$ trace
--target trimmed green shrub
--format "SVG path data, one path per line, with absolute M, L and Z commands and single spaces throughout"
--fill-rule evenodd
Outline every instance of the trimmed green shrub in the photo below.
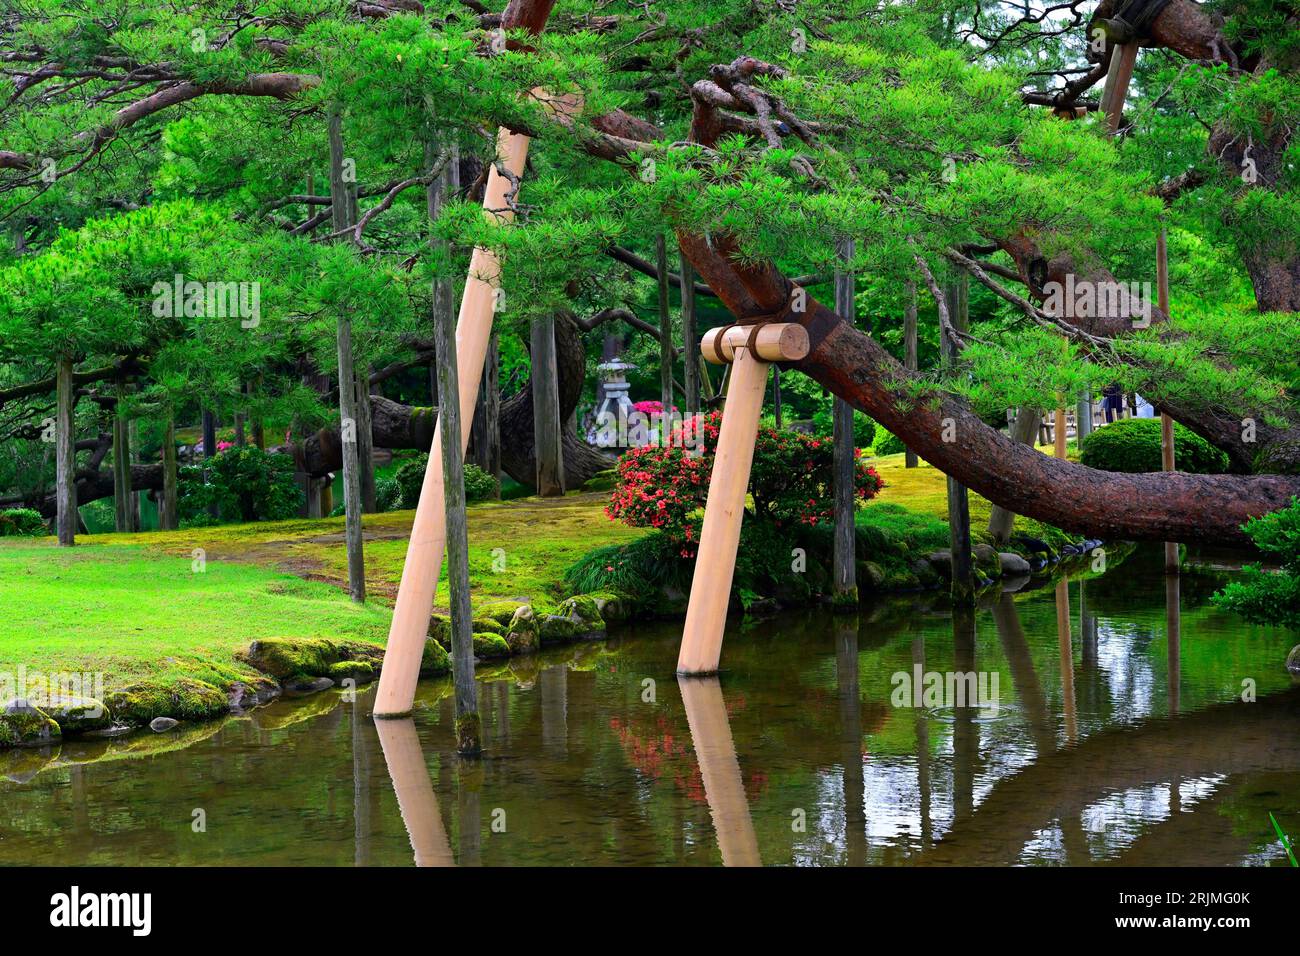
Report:
M 204 516 L 211 505 L 217 505 L 222 521 L 233 522 L 269 521 L 291 519 L 298 515 L 301 491 L 295 478 L 295 467 L 292 457 L 282 453 L 269 453 L 253 445 L 225 449 L 195 465 L 187 465 L 179 470 L 179 512 L 183 527 L 194 527 L 209 523 Z
M 1300 498 L 1293 498 L 1289 507 L 1248 521 L 1243 528 L 1258 548 L 1275 559 L 1281 566 L 1278 572 L 1264 571 L 1258 564 L 1244 567 L 1240 580 L 1233 582 L 1211 599 L 1215 605 L 1235 612 L 1252 622 L 1300 629 Z
M 14 508 L 0 511 L 0 537 L 9 536 L 44 536 L 47 532 L 45 520 L 36 510 L 25 508 Z
M 1160 419 L 1124 419 L 1094 431 L 1083 440 L 1080 451 L 1080 460 L 1084 465 L 1106 471 L 1132 473 L 1161 471 Z M 1181 425 L 1175 422 L 1175 460 L 1178 471 L 1202 474 L 1220 474 L 1227 471 L 1229 463 L 1226 455 Z
M 421 454 L 404 462 L 395 472 L 394 479 L 399 489 L 400 494 L 397 507 L 410 510 L 417 506 L 429 458 L 428 454 Z M 467 503 L 490 499 L 495 494 L 496 482 L 487 472 L 475 465 L 467 463 L 464 468 L 464 484 Z
M 384 512 L 398 510 L 401 506 L 401 500 L 402 494 L 401 487 L 395 479 L 390 477 L 377 477 L 375 483 L 376 503 L 379 511 Z
M 878 457 L 895 454 L 900 454 L 907 451 L 901 439 L 877 425 L 875 433 L 875 439 L 872 448 L 873 454 Z

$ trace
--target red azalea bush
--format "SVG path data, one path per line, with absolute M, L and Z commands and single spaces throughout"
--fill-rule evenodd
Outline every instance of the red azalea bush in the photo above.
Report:
M 672 447 L 646 446 L 629 450 L 618 459 L 615 488 L 606 511 L 608 516 L 634 527 L 648 527 L 664 531 L 671 539 L 684 544 L 684 553 L 693 552 L 698 536 L 698 519 L 693 514 L 705 504 L 722 413 L 713 412 L 699 418 L 699 443 L 696 451 L 680 447 L 681 431 L 674 430 Z M 759 427 L 750 482 L 755 514 L 779 526 L 798 523 L 814 526 L 833 519 L 833 442 L 798 433 Z M 873 498 L 885 484 L 875 470 L 861 461 L 860 455 L 856 467 L 856 494 L 863 501 Z

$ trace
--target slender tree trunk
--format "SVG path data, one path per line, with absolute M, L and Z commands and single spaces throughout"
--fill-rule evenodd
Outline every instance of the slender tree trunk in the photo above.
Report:
M 253 442 L 261 451 L 266 449 L 265 433 L 263 421 L 260 416 L 252 420 L 252 432 Z M 262 383 L 262 374 L 258 373 L 252 381 L 246 383 L 245 390 L 247 396 L 252 396 L 259 391 Z
M 359 462 L 360 426 L 356 398 L 357 374 L 353 364 L 351 319 L 346 310 L 340 310 L 337 317 L 338 384 L 340 408 L 345 507 L 345 532 L 350 596 L 354 602 L 361 603 L 365 601 L 366 590 L 363 548 L 361 471 Z M 329 112 L 328 133 L 330 152 L 330 192 L 332 204 L 333 229 L 337 233 L 353 224 L 351 195 L 344 177 L 344 158 L 341 115 L 336 107 Z
M 356 380 L 358 459 L 360 478 L 362 508 L 365 513 L 374 513 L 378 511 L 376 496 L 373 448 L 371 403 L 369 390 L 370 366 L 368 362 L 357 371 Z
M 178 526 L 178 482 L 174 411 L 168 410 L 162 448 L 163 484 L 159 506 L 159 526 L 161 530 L 176 530 Z
M 1025 406 L 1018 410 L 1011 429 L 1011 436 L 1015 441 L 1031 447 L 1041 418 L 1039 410 Z M 1008 541 L 1013 530 L 1015 513 L 998 505 L 994 505 L 991 510 L 988 528 L 990 535 L 1000 544 L 1004 544 Z
M 141 463 L 138 419 L 133 418 L 128 421 L 128 442 L 130 450 L 130 462 L 132 466 Z M 144 497 L 144 492 L 139 490 L 133 490 L 130 496 L 131 526 L 133 532 L 140 532 L 142 528 L 142 501 Z
M 666 415 L 674 404 L 672 371 L 674 355 L 671 315 L 669 308 L 669 283 L 665 235 L 661 233 L 656 236 L 656 266 L 658 273 L 658 319 L 660 331 L 660 368 L 661 400 L 663 411 Z
M 67 355 L 61 355 L 58 360 L 56 380 L 57 397 L 56 426 L 56 482 L 57 510 L 56 523 L 59 546 L 74 546 L 77 527 L 77 501 L 75 477 L 75 434 L 74 423 L 75 393 L 73 383 L 73 359 Z
M 970 536 L 969 496 L 967 488 L 957 479 L 949 474 L 947 482 L 948 515 L 950 530 L 952 579 L 951 596 L 955 603 L 966 604 L 974 601 L 974 566 Z M 949 319 L 958 332 L 966 332 L 968 325 L 967 296 L 968 290 L 967 278 L 963 276 L 949 284 L 947 291 Z M 949 337 L 941 334 L 945 362 L 950 364 L 956 361 L 956 347 Z
M 204 457 L 206 460 L 216 454 L 216 422 L 215 415 L 209 410 L 204 410 L 202 417 Z M 215 519 L 220 517 L 218 505 L 214 503 L 209 505 L 208 510 L 210 516 Z M 205 468 L 205 481 L 207 480 L 208 474 Z
M 775 427 L 779 430 L 783 427 L 783 413 L 780 382 L 780 371 L 779 366 L 774 366 L 772 378 L 772 391 L 773 411 Z
M 565 489 L 565 480 L 562 447 L 562 424 L 559 399 L 555 343 L 554 316 L 547 315 L 533 320 L 531 327 L 531 385 L 533 396 L 534 429 L 536 460 L 536 491 L 539 496 L 548 497 L 563 496 Z
M 695 275 L 687 256 L 680 254 L 680 286 L 683 342 L 684 385 L 684 415 L 689 418 L 700 412 L 700 370 L 701 360 L 699 336 L 696 326 L 696 310 L 694 285 Z
M 119 533 L 132 531 L 131 510 L 131 486 L 129 424 L 124 413 L 125 389 L 120 382 L 116 389 L 116 403 L 113 422 L 113 444 L 112 457 L 114 480 L 115 529 Z
M 905 368 L 915 373 L 918 366 L 918 341 L 916 285 L 914 281 L 910 280 L 906 284 L 908 299 L 904 320 Z M 918 457 L 914 451 L 905 447 L 905 468 L 918 468 Z
M 485 469 L 494 481 L 493 498 L 499 500 L 501 496 L 501 439 L 500 416 L 501 407 L 499 377 L 500 365 L 499 332 L 494 325 L 486 358 L 482 384 L 485 415 L 485 440 L 487 448 Z
M 475 755 L 481 752 L 481 731 L 474 666 L 466 510 L 463 476 L 463 458 L 459 401 L 449 400 L 439 408 L 446 525 L 446 550 L 450 606 L 453 679 L 455 690 L 457 751 L 463 755 Z M 457 360 L 450 311 L 440 311 L 435 316 L 435 341 L 440 395 L 459 396 Z
M 1162 222 L 1157 239 L 1157 284 L 1158 306 L 1166 315 L 1170 315 L 1170 299 L 1166 228 Z M 1161 431 L 1162 470 L 1166 472 L 1176 471 L 1174 421 L 1163 409 L 1160 416 Z M 1179 545 L 1174 541 L 1165 542 L 1164 548 L 1166 573 L 1176 574 L 1180 573 L 1180 562 Z
M 833 451 L 834 539 L 832 597 L 836 604 L 852 605 L 857 603 L 855 536 L 855 455 L 853 425 L 854 408 L 838 397 L 833 397 Z M 835 307 L 838 314 L 851 324 L 855 322 L 854 275 L 846 268 L 835 271 Z M 848 238 L 839 243 L 839 257 L 845 263 L 850 262 L 855 254 L 854 241 Z

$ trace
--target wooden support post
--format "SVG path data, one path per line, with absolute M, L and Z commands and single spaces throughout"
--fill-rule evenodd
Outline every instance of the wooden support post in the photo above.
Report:
M 112 463 L 114 482 L 115 532 L 132 532 L 131 509 L 131 488 L 129 424 L 123 410 L 125 393 L 124 385 L 120 381 L 116 387 L 116 403 L 114 409 Z
M 210 458 L 216 454 L 216 421 L 214 413 L 210 410 L 204 410 L 202 414 L 202 439 L 205 459 Z M 214 502 L 208 506 L 209 515 L 214 518 L 219 518 L 219 506 Z M 312 499 L 309 495 L 308 501 L 310 506 Z M 207 471 L 205 466 L 205 481 L 207 476 Z M 319 517 L 318 507 L 315 517 Z
M 1018 410 L 1011 428 L 1011 437 L 1015 441 L 1032 447 L 1041 419 L 1041 412 L 1037 409 L 1022 405 Z M 991 509 L 988 527 L 989 534 L 1000 544 L 1005 544 L 1009 539 L 1014 527 L 1014 512 L 994 504 Z
M 1067 431 L 1066 410 L 1063 405 L 1058 405 L 1054 414 L 1054 457 L 1063 460 L 1067 459 Z
M 914 280 L 908 280 L 906 286 L 908 297 L 904 320 L 905 369 L 916 371 L 918 367 L 918 339 L 916 286 Z M 918 457 L 914 451 L 905 448 L 905 468 L 914 468 L 918 467 Z
M 855 534 L 856 492 L 855 483 L 856 463 L 852 407 L 838 396 L 833 396 L 833 466 L 834 522 L 832 600 L 838 606 L 855 607 L 857 602 Z M 837 269 L 834 283 L 836 312 L 851 326 L 855 324 L 854 274 L 846 269 Z M 854 241 L 846 238 L 839 245 L 839 255 L 842 262 L 849 263 L 854 255 Z
M 159 504 L 159 526 L 161 530 L 176 530 L 178 526 L 178 473 L 176 447 L 174 410 L 168 410 L 162 448 L 163 482 L 162 494 Z
M 673 405 L 673 380 L 672 376 L 674 353 L 671 315 L 669 307 L 669 292 L 670 284 L 668 274 L 666 244 L 665 235 L 661 232 L 656 237 L 656 267 L 658 272 L 657 291 L 658 320 L 659 324 L 661 402 L 663 414 L 668 414 Z
M 950 594 L 952 601 L 961 604 L 973 603 L 975 592 L 974 563 L 970 535 L 969 497 L 967 488 L 951 476 L 946 481 L 952 576 Z M 951 323 L 956 331 L 965 332 L 968 328 L 968 286 L 966 276 L 950 283 L 945 296 Z M 956 343 L 941 332 L 941 341 L 945 363 L 956 362 Z
M 532 391 L 535 456 L 535 486 L 537 495 L 543 497 L 562 497 L 565 492 L 562 431 L 563 425 L 560 414 L 559 391 L 554 316 L 547 314 L 532 320 L 530 332 L 531 384 Z
M 765 325 L 756 332 L 753 351 L 749 348 L 750 328 L 731 326 L 712 330 L 705 335 L 701 348 L 706 359 L 715 363 L 731 362 L 727 402 L 719 433 L 677 669 L 678 674 L 709 674 L 717 672 L 755 443 L 769 363 L 774 360 L 795 361 L 808 354 L 808 333 L 800 326 L 792 324 Z
M 370 385 L 369 381 L 371 368 L 368 362 L 357 368 L 356 381 L 357 444 L 357 453 L 360 481 L 362 512 L 367 513 L 374 513 L 378 512 L 375 479 L 371 405 L 369 391 Z M 323 512 L 328 515 L 332 509 L 326 507 Z
M 1131 81 L 1139 49 L 1138 42 L 1113 45 L 1110 62 L 1100 105 L 1105 116 L 1108 131 L 1112 136 L 1118 132 L 1122 118 L 1124 104 Z
M 375 701 L 375 717 L 403 716 L 410 713 L 446 539 L 441 434 L 435 436 L 412 530 Z M 457 376 L 461 418 L 470 419 L 488 346 L 501 275 L 500 261 L 490 249 L 475 248 L 469 267 L 456 330 L 456 363 L 465 374 Z M 507 222 L 514 217 L 506 197 L 514 188 L 495 163 L 490 170 L 483 202 L 485 213 Z M 517 179 L 523 174 L 529 138 L 501 129 L 498 135 L 498 163 Z
M 74 546 L 78 522 L 75 471 L 75 439 L 74 410 L 76 399 L 73 381 L 73 359 L 67 354 L 58 357 L 56 376 L 56 421 L 55 425 L 56 453 L 56 523 L 59 546 Z
M 1076 440 L 1079 448 L 1082 448 L 1082 442 L 1092 431 L 1093 404 L 1090 393 L 1084 392 L 1077 403 L 1076 416 Z
M 481 752 L 481 728 L 475 679 L 469 573 L 466 504 L 463 477 L 463 457 L 465 445 L 461 427 L 461 412 L 471 416 L 478 386 L 476 381 L 467 403 L 449 402 L 439 413 L 438 435 L 442 471 L 451 627 L 451 649 L 456 711 L 455 728 L 458 752 L 469 757 Z M 465 396 L 458 383 L 457 358 L 450 315 L 442 313 L 435 317 L 435 346 L 437 355 L 440 394 Z M 480 354 L 474 369 L 481 372 L 484 357 Z
M 1157 288 L 1158 306 L 1162 312 L 1169 316 L 1170 304 L 1166 227 L 1162 224 L 1157 237 Z M 1161 440 L 1162 470 L 1168 472 L 1176 471 L 1174 423 L 1173 419 L 1162 411 L 1160 416 L 1161 426 Z M 1180 570 L 1179 543 L 1175 542 L 1165 542 L 1165 573 L 1177 574 Z
M 700 412 L 701 374 L 701 361 L 698 334 L 696 330 L 696 311 L 694 281 L 694 271 L 688 258 L 682 252 L 679 259 L 682 326 L 684 375 L 683 384 L 685 391 L 683 413 L 689 419 Z

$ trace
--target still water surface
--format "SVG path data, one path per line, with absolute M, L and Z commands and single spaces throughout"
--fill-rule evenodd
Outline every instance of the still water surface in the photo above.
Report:
M 486 755 L 466 762 L 454 754 L 449 682 L 423 682 L 413 720 L 376 723 L 367 716 L 372 689 L 350 704 L 337 692 L 283 701 L 223 723 L 99 744 L 67 744 L 55 758 L 0 753 L 0 864 L 477 865 L 953 865 L 1289 865 L 1267 814 L 1300 839 L 1300 694 L 1281 664 L 1297 633 L 1250 626 L 1206 603 L 1221 580 L 1197 574 L 1166 584 L 1156 551 L 1137 554 L 1103 577 L 996 599 L 964 617 L 934 595 L 878 604 L 850 617 L 811 612 L 729 627 L 721 679 L 678 681 L 674 669 L 681 622 L 637 624 L 609 639 L 479 669 Z M 896 706 L 897 674 L 980 671 L 997 707 Z M 1254 681 L 1255 702 L 1241 701 L 1245 681 Z

